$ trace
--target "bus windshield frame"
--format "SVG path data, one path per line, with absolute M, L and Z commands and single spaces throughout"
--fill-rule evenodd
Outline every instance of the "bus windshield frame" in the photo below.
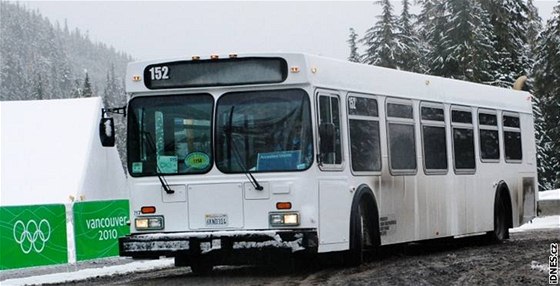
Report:
M 283 89 L 278 90 L 231 92 L 223 95 L 217 102 L 215 131 L 216 149 L 215 158 L 218 169 L 224 173 L 241 173 L 248 170 L 252 172 L 273 172 L 300 171 L 308 169 L 313 163 L 313 139 L 311 123 L 311 106 L 308 94 L 303 89 Z
M 129 107 L 127 153 L 127 164 L 130 175 L 134 177 L 153 176 L 160 174 L 169 175 L 201 174 L 210 171 L 213 163 L 212 140 L 212 123 L 214 103 L 213 97 L 207 93 L 187 94 L 164 96 L 137 97 L 130 100 Z
M 131 177 L 203 174 L 209 172 L 215 163 L 222 173 L 269 172 L 302 171 L 310 168 L 313 162 L 313 138 L 311 122 L 311 106 L 308 94 L 302 89 L 283 89 L 277 90 L 229 92 L 222 95 L 216 103 L 210 94 L 206 93 L 135 97 L 129 102 L 127 153 L 127 165 Z

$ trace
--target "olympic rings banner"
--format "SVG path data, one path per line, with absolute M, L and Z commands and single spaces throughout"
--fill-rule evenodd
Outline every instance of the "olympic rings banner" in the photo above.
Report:
M 59 204 L 54 204 L 51 205 L 13 206 L 5 207 L 0 207 L 0 243 L 1 247 L 0 256 L 0 270 L 25 267 L 68 263 L 67 244 L 66 217 L 65 205 Z

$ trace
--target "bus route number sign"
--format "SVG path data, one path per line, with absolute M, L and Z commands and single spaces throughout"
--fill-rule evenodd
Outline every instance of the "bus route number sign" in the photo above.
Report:
M 167 80 L 170 78 L 169 75 L 169 67 L 164 65 L 165 66 L 155 66 L 151 67 L 148 71 L 149 71 L 151 80 Z

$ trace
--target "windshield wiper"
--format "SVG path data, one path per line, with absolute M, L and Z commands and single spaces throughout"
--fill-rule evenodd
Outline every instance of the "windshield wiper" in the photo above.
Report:
M 249 180 L 253 186 L 255 190 L 261 191 L 264 189 L 262 185 L 260 185 L 250 171 L 242 161 L 235 140 L 232 135 L 233 133 L 232 124 L 234 108 L 236 106 L 232 106 L 230 111 L 228 125 L 225 131 L 226 135 L 229 136 L 229 142 L 231 142 L 231 147 L 234 152 L 234 156 L 237 162 L 241 167 L 244 173 Z
M 165 178 L 161 173 L 158 162 L 157 161 L 157 153 L 154 140 L 150 132 L 141 132 L 145 134 L 148 142 L 148 144 L 154 153 L 156 157 L 156 174 L 164 190 L 167 194 L 173 194 L 175 191 L 171 189 Z

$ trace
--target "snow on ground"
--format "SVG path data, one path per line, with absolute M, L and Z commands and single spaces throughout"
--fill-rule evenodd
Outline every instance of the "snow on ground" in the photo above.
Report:
M 540 201 L 545 200 L 560 200 L 560 189 L 555 189 L 557 190 L 542 191 L 538 193 L 538 198 Z
M 173 259 L 169 258 L 167 259 L 153 260 L 135 261 L 127 264 L 97 268 L 82 269 L 74 272 L 65 272 L 20 278 L 0 281 L 0 285 L 4 286 L 11 285 L 33 285 L 38 284 L 61 283 L 73 281 L 84 280 L 88 278 L 130 273 L 151 270 L 155 270 L 170 267 L 174 265 Z
M 0 285 L 31 285 L 36 284 L 59 283 L 74 281 L 84 280 L 89 278 L 106 276 L 161 269 L 171 267 L 175 264 L 172 258 L 166 258 L 168 259 L 137 261 L 133 261 L 122 265 L 104 266 L 97 268 L 91 268 L 74 271 L 63 271 L 56 273 L 19 278 L 0 280 Z M 537 217 L 531 222 L 510 230 L 510 232 L 523 232 L 538 229 L 556 228 L 560 230 L 560 215 Z M 560 200 L 560 189 L 539 193 L 539 200 Z M 22 269 L 23 274 L 27 269 Z
M 535 229 L 552 228 L 559 228 L 560 230 L 560 215 L 556 215 L 552 216 L 538 217 L 534 219 L 533 220 L 533 221 L 525 224 L 516 228 L 510 229 L 510 232 L 518 232 L 531 230 Z

